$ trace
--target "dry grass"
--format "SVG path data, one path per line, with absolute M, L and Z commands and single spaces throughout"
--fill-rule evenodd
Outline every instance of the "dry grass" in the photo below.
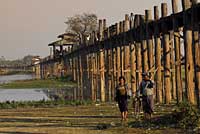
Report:
M 123 125 L 120 122 L 120 118 L 118 109 L 115 104 L 102 104 L 99 106 L 94 105 L 84 106 L 75 106 L 77 107 L 71 106 L 64 107 L 46 108 L 26 108 L 12 109 L 0 110 L 0 133 L 5 133 L 12 134 L 16 133 L 23 134 L 52 134 L 60 134 L 64 133 L 69 134 L 111 134 L 138 133 L 136 134 L 143 133 L 150 133 L 154 134 L 167 133 L 180 133 L 185 132 L 181 129 L 169 128 L 170 127 L 152 129 L 144 127 L 132 127 L 126 126 L 131 122 L 135 121 L 135 119 L 131 113 L 129 115 L 129 119 L 127 124 Z M 166 108 L 166 110 L 164 109 L 161 111 L 164 112 L 169 113 L 171 108 Z M 129 109 L 129 111 L 133 111 L 133 109 Z

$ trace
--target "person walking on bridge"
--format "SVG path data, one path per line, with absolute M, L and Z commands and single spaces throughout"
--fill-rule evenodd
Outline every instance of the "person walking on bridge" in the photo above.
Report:
M 116 95 L 115 99 L 118 103 L 119 109 L 121 113 L 121 121 L 127 121 L 128 109 L 128 98 L 130 97 L 129 93 L 130 93 L 128 86 L 125 82 L 126 82 L 124 77 L 122 76 L 120 77 L 119 78 L 119 83 L 117 87 L 116 88 Z

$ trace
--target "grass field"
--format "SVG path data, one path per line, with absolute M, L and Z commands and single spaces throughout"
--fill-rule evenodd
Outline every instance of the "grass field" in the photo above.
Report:
M 54 88 L 69 87 L 73 87 L 77 85 L 74 82 L 68 81 L 57 79 L 46 79 L 44 80 L 25 80 L 15 81 L 10 83 L 4 84 L 0 84 L 0 88 L 9 89 L 19 89 L 34 88 Z
M 142 116 L 139 120 L 135 118 L 132 113 L 133 109 L 129 107 L 129 120 L 125 124 L 121 124 L 120 119 L 118 108 L 115 103 L 111 103 L 107 104 L 94 104 L 82 106 L 68 106 L 62 107 L 40 108 L 28 108 L 8 109 L 0 110 L 0 133 L 5 133 L 12 134 L 16 133 L 23 134 L 80 134 L 142 134 L 148 133 L 151 134 L 171 134 L 180 133 L 178 134 L 187 133 L 194 133 L 191 131 L 182 129 L 174 127 L 173 124 L 165 124 L 161 123 L 154 126 L 143 126 L 143 121 Z M 153 118 L 160 118 L 165 115 L 171 113 L 174 106 L 156 106 L 155 114 Z M 132 124 L 140 124 L 138 125 L 130 125 Z

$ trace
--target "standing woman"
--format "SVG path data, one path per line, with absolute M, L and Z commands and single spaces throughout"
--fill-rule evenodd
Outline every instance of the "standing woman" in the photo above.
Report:
M 121 117 L 122 121 L 126 121 L 127 120 L 128 110 L 128 100 L 127 102 L 128 98 L 128 89 L 129 91 L 128 86 L 129 85 L 125 84 L 125 79 L 122 75 L 120 78 L 119 76 L 119 84 L 116 88 L 116 100 L 118 103 L 119 109 L 121 113 Z
M 148 72 L 147 74 L 146 72 L 142 74 L 143 78 L 142 82 L 140 84 L 140 91 L 143 97 L 142 98 L 142 103 L 144 114 L 144 118 L 147 119 L 151 119 L 151 117 L 153 113 L 154 102 L 153 97 L 154 84 L 152 80 L 151 81 L 149 74 L 148 76 Z

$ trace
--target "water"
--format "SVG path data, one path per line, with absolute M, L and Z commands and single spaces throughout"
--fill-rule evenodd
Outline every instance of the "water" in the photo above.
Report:
M 43 91 L 43 89 L 0 89 L 0 102 L 11 101 L 38 101 L 43 99 L 45 100 L 49 100 L 49 97 Z M 32 79 L 35 77 L 32 75 L 3 75 L 5 76 L 0 76 L 0 84 L 4 83 L 8 83 L 17 80 L 25 80 Z
M 32 79 L 35 77 L 33 75 L 29 75 L 23 74 L 25 75 L 6 75 L 0 76 L 0 84 L 5 83 L 6 83 L 17 80 L 25 80 Z
M 45 93 L 43 89 L 0 89 L 0 102 L 13 101 L 33 101 L 46 100 L 50 100 L 50 98 Z
M 52 90 L 46 89 L 6 89 L 0 88 L 0 102 L 13 101 L 31 101 L 48 100 L 55 100 L 60 98 L 64 98 L 68 99 L 72 96 L 69 91 L 71 89 L 50 89 Z M 6 83 L 11 82 L 17 80 L 23 80 L 32 79 L 35 77 L 31 75 L 10 75 L 8 76 L 0 76 L 0 83 Z

